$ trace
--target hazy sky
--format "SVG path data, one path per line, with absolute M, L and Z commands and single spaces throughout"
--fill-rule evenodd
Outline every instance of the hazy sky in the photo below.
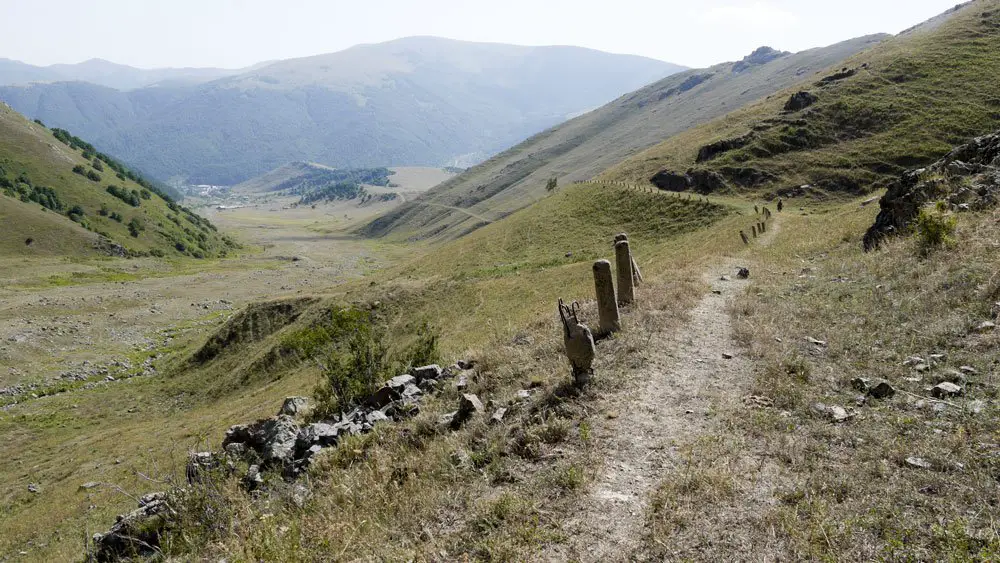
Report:
M 373 43 L 410 35 L 432 35 L 460 39 L 534 45 L 562 44 L 583 46 L 618 53 L 638 54 L 695 67 L 738 59 L 762 44 L 793 52 L 875 32 L 896 33 L 952 7 L 958 0 L 644 0 L 348 0 L 0 0 L 0 56 L 37 64 L 76 62 L 95 57 L 140 67 L 185 66 L 244 67 L 256 62 L 334 52 L 359 43 Z

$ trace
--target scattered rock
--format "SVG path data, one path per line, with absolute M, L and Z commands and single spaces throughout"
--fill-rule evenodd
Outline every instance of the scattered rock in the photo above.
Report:
M 984 321 L 977 326 L 977 331 L 982 332 L 992 331 L 996 328 L 996 324 L 991 321 Z
M 40 489 L 38 485 L 33 483 L 30 483 L 27 487 L 28 492 L 35 494 L 39 493 Z
M 856 390 L 863 393 L 867 393 L 870 387 L 870 380 L 866 378 L 860 377 L 855 377 L 850 382 L 852 387 Z
M 399 398 L 399 393 L 391 387 L 387 386 L 381 388 L 367 398 L 364 405 L 378 409 L 383 408 Z
M 750 276 L 750 271 L 748 268 L 744 267 L 740 267 L 737 273 L 737 277 L 740 279 L 748 279 Z
M 403 400 L 413 400 L 422 395 L 424 393 L 418 386 L 411 383 L 405 386 L 401 394 Z
M 925 363 L 919 363 L 914 366 L 914 370 L 921 373 L 926 372 L 932 367 L 929 364 Z
M 386 386 L 397 392 L 401 392 L 406 386 L 416 384 L 418 378 L 408 374 L 405 374 L 394 377 L 386 382 Z
M 726 352 L 722 353 L 722 358 L 725 359 L 732 359 L 733 357 L 733 355 L 729 353 L 724 353 Z
M 241 443 L 258 453 L 265 462 L 273 462 L 278 463 L 288 460 L 293 453 L 299 429 L 298 425 L 293 418 L 287 415 L 281 415 L 277 417 L 261 420 L 249 425 L 236 425 L 227 430 L 223 443 L 223 449 L 233 443 Z
M 309 401 L 306 397 L 297 396 L 295 397 L 286 397 L 279 411 L 278 415 L 296 416 L 300 414 L 304 414 L 308 407 Z
M 431 364 L 433 365 L 424 366 L 412 369 L 411 374 L 419 380 L 430 379 L 437 379 L 441 377 L 443 373 L 442 368 L 436 364 Z
M 825 416 L 833 422 L 836 423 L 842 423 L 854 417 L 854 413 L 849 412 L 843 407 L 834 405 L 828 406 L 821 403 L 815 403 L 812 407 L 815 412 Z
M 454 385 L 457 390 L 465 390 L 468 386 L 468 380 L 465 375 L 461 375 L 456 381 Z
M 499 407 L 493 414 L 490 419 L 490 424 L 498 424 L 502 422 L 505 415 L 506 415 L 508 408 Z
M 477 362 L 470 360 L 457 360 L 456 365 L 462 370 L 469 370 L 474 368 Z
M 934 379 L 934 383 L 948 382 L 953 383 L 959 386 L 963 386 L 967 383 L 966 374 L 958 370 L 950 369 L 937 375 Z
M 245 488 L 249 491 L 254 491 L 264 484 L 264 480 L 261 473 L 261 469 L 259 465 L 254 464 L 249 466 L 248 470 L 242 481 Z
M 882 380 L 867 390 L 867 394 L 872 397 L 878 399 L 882 399 L 889 398 L 895 395 L 896 391 L 894 387 L 886 381 Z
M 464 419 L 472 416 L 478 413 L 482 413 L 484 409 L 483 405 L 477 395 L 473 394 L 464 394 L 461 396 L 458 413 L 460 417 Z
M 905 461 L 907 465 L 913 468 L 924 469 L 932 469 L 932 464 L 922 458 L 918 457 L 907 457 Z
M 978 373 L 978 372 L 974 367 L 970 366 L 962 366 L 958 369 L 962 372 L 967 374 L 974 375 Z
M 518 391 L 516 396 L 518 400 L 524 401 L 525 400 L 529 400 L 530 398 L 530 392 L 527 390 L 522 389 Z
M 101 484 L 100 483 L 92 481 L 81 484 L 78 489 L 79 490 L 89 490 L 97 487 Z
M 826 347 L 827 346 L 827 342 L 825 341 L 816 339 L 810 336 L 806 337 L 806 339 L 809 343 L 818 346 L 822 347 Z
M 931 395 L 936 398 L 940 399 L 945 398 L 959 396 L 963 393 L 962 387 L 951 382 L 945 381 L 934 386 L 931 390 Z
M 296 449 L 299 451 L 305 451 L 314 446 L 329 447 L 337 444 L 340 427 L 324 422 L 317 422 L 306 426 L 299 430 L 296 440 Z

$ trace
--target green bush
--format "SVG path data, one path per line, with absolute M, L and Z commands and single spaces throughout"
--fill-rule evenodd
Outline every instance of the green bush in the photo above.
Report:
M 349 339 L 347 353 L 332 353 L 323 366 L 323 380 L 314 393 L 317 403 L 315 414 L 321 417 L 331 415 L 347 409 L 375 391 L 388 379 L 395 375 L 388 353 L 384 330 L 368 322 L 361 322 L 356 325 Z
M 99 182 L 101 181 L 101 177 L 96 171 L 92 170 L 91 170 L 86 173 L 86 177 L 91 180 L 95 182 Z
M 347 336 L 346 350 L 341 346 L 335 348 L 321 364 L 323 368 L 322 379 L 314 393 L 317 405 L 313 415 L 319 419 L 351 408 L 380 388 L 387 380 L 415 366 L 432 363 L 439 358 L 437 334 L 425 323 L 418 329 L 416 341 L 405 349 L 391 355 L 387 342 L 385 328 L 368 315 L 357 311 L 344 310 L 334 313 L 333 321 L 327 333 L 334 343 Z
M 921 210 L 917 218 L 916 231 L 922 247 L 925 251 L 935 247 L 952 244 L 954 240 L 953 236 L 957 226 L 957 218 L 947 212 L 947 205 L 943 202 L 937 202 L 933 208 L 926 207 Z
M 127 226 L 129 231 L 130 235 L 137 238 L 139 235 L 145 228 L 143 221 L 139 218 L 133 217 L 129 222 Z
M 80 205 L 75 205 L 67 211 L 67 215 L 72 221 L 80 223 L 83 219 L 85 213 L 83 209 Z

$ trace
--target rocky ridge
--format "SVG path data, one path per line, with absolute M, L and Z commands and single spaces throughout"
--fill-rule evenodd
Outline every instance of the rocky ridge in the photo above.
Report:
M 1000 188 L 1000 131 L 993 134 L 976 138 L 964 145 L 957 147 L 942 159 L 926 167 L 908 171 L 892 184 L 880 201 L 880 211 L 874 223 L 865 234 L 863 244 L 865 250 L 874 250 L 886 238 L 908 230 L 924 206 L 931 202 L 942 201 L 954 212 L 988 209 L 997 205 Z

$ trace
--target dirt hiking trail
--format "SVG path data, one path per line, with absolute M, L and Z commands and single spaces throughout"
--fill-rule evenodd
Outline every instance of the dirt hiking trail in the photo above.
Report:
M 648 362 L 639 369 L 637 388 L 608 397 L 598 410 L 614 416 L 595 425 L 592 440 L 599 447 L 604 466 L 576 512 L 562 529 L 569 540 L 542 557 L 548 561 L 606 562 L 640 560 L 651 498 L 664 477 L 683 468 L 684 461 L 680 446 L 708 433 L 715 423 L 712 414 L 720 405 L 740 403 L 751 378 L 751 362 L 733 340 L 727 305 L 731 299 L 744 291 L 751 281 L 736 278 L 737 268 L 745 266 L 752 268 L 752 260 L 739 258 L 725 258 L 706 270 L 703 277 L 711 289 L 691 311 L 685 324 L 674 333 L 653 333 L 648 345 Z M 768 246 L 778 230 L 777 222 L 771 222 L 767 234 L 753 241 L 756 246 Z

